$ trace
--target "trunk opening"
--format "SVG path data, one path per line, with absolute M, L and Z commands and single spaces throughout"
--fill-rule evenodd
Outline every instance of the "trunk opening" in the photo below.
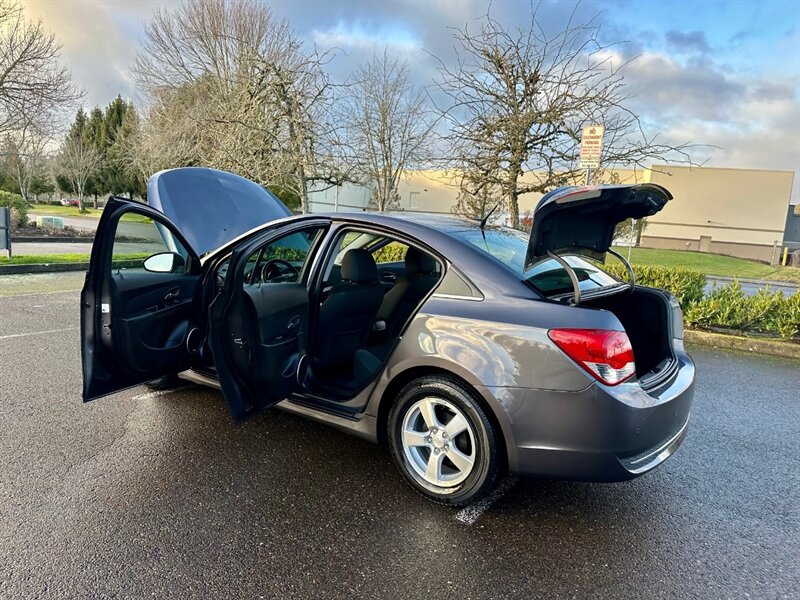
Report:
M 636 287 L 613 295 L 591 299 L 583 299 L 581 306 L 607 310 L 615 315 L 624 327 L 632 345 L 636 366 L 636 375 L 642 387 L 646 388 L 655 386 L 668 376 L 675 364 L 675 357 L 673 349 L 673 329 L 674 309 L 666 293 L 655 289 Z

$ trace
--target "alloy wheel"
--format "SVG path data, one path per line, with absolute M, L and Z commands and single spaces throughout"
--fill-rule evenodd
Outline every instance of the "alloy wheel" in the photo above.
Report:
M 463 482 L 472 472 L 476 459 L 476 435 L 467 417 L 455 404 L 444 399 L 432 396 L 426 396 L 414 403 L 406 413 L 402 423 L 402 435 L 401 442 L 404 453 L 413 471 L 427 483 L 441 487 L 453 487 Z

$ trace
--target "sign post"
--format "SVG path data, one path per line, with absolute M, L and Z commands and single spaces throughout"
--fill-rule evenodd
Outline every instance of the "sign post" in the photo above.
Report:
M 579 159 L 581 168 L 586 169 L 586 186 L 590 181 L 591 170 L 599 168 L 603 142 L 604 130 L 604 126 L 598 125 L 590 125 L 583 128 L 581 138 Z
M 11 219 L 10 208 L 6 207 L 4 208 L 0 208 L 0 251 L 4 250 L 7 259 L 11 259 Z

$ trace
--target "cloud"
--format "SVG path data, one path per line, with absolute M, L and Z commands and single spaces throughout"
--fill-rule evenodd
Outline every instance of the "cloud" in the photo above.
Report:
M 24 5 L 25 14 L 32 19 L 41 19 L 46 29 L 54 33 L 62 45 L 62 60 L 71 70 L 75 84 L 86 90 L 86 105 L 105 105 L 118 94 L 128 97 L 133 97 L 134 87 L 129 72 L 129 68 L 135 54 L 137 39 L 131 39 L 128 14 L 114 9 L 116 5 L 98 0 L 87 0 L 78 3 L 68 2 L 47 2 L 39 0 L 25 0 Z M 137 22 L 141 16 L 135 16 Z
M 351 23 L 340 21 L 334 26 L 325 30 L 314 29 L 311 34 L 313 41 L 317 44 L 324 47 L 339 47 L 345 49 L 356 48 L 377 50 L 386 47 L 404 51 L 419 47 L 421 41 L 413 32 L 401 25 L 393 24 L 367 24 L 359 22 Z
M 666 31 L 665 37 L 668 47 L 673 50 L 679 52 L 697 52 L 704 53 L 711 51 L 704 32 L 699 31 L 683 32 L 675 30 Z
M 632 109 L 641 116 L 649 135 L 661 132 L 664 139 L 674 144 L 690 142 L 717 147 L 697 149 L 694 158 L 699 161 L 708 160 L 708 166 L 786 170 L 796 172 L 792 194 L 793 202 L 800 200 L 800 175 L 797 171 L 800 164 L 800 97 L 797 92 L 800 75 L 777 80 L 767 71 L 758 76 L 730 71 L 707 60 L 691 60 L 683 64 L 668 55 L 650 52 L 643 55 L 625 70 L 625 82 L 636 96 L 631 100 Z
M 629 64 L 624 71 L 626 84 L 635 97 L 633 101 L 635 110 L 661 116 L 665 120 L 681 119 L 689 115 L 706 121 L 725 122 L 731 120 L 731 110 L 747 92 L 747 84 L 718 69 L 710 62 L 697 60 L 684 64 L 663 53 L 646 52 Z

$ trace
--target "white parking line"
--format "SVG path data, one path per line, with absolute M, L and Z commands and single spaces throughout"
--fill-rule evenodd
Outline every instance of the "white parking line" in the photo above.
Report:
M 173 393 L 192 387 L 188 385 L 184 385 L 182 386 L 169 389 L 153 391 L 137 395 L 131 399 L 136 401 L 145 400 L 155 398 Z
M 75 331 L 79 329 L 79 327 L 70 327 L 72 328 L 67 328 L 51 330 L 34 332 L 30 332 L 14 334 L 5 335 L 0 337 L 0 341 L 8 339 L 24 337 L 49 334 L 61 332 L 71 331 Z
M 66 290 L 60 290 L 39 292 L 18 294 L 6 294 L 0 289 L 0 300 L 5 299 L 45 295 L 80 292 L 82 289 L 70 289 Z
M 517 479 L 512 477 L 508 477 L 500 483 L 496 489 L 490 495 L 475 503 L 465 507 L 454 516 L 456 520 L 466 525 L 473 525 L 487 509 L 512 488 L 517 483 Z

